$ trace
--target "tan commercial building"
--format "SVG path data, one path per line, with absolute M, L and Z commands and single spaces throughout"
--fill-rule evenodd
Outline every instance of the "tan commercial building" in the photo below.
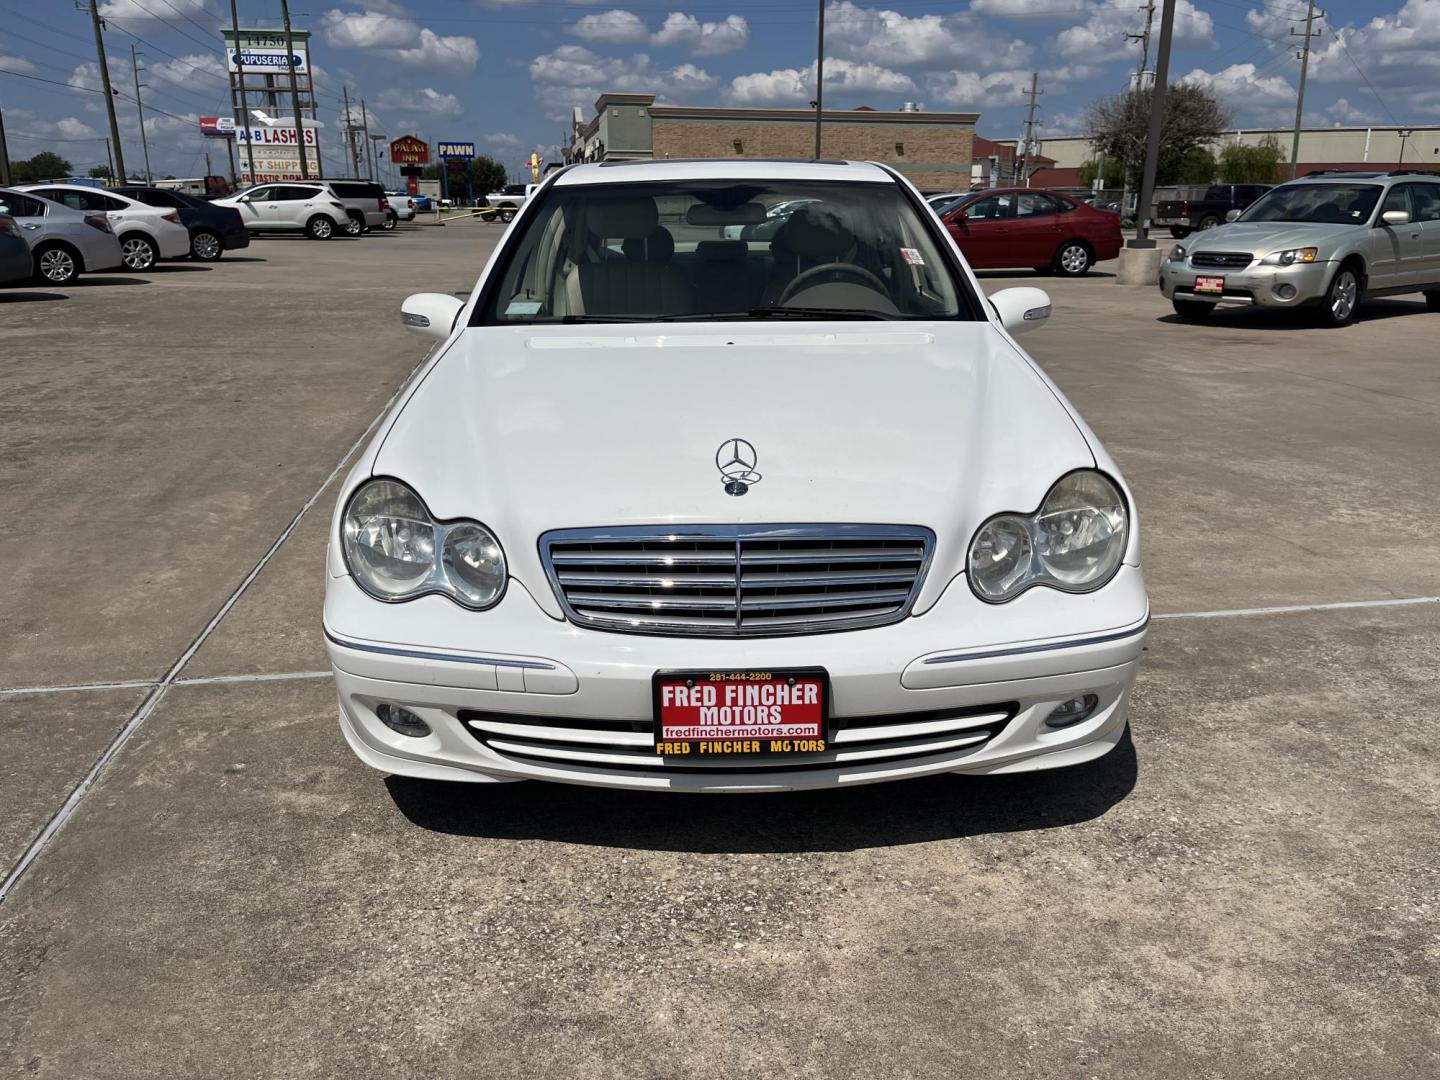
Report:
M 595 103 L 596 115 L 586 122 L 577 106 L 568 161 L 731 157 L 808 159 L 814 156 L 815 112 L 809 109 L 765 109 L 714 107 L 655 106 L 653 94 L 603 94 Z M 822 129 L 823 158 L 880 161 L 894 166 L 923 191 L 966 190 L 970 187 L 978 113 L 928 112 L 906 109 L 883 111 L 864 108 L 851 111 L 824 111 Z
M 1384 171 L 1402 166 L 1440 170 L 1440 126 L 1376 126 L 1302 129 L 1297 170 L 1299 175 L 1318 170 Z M 1045 138 L 1038 144 L 1042 153 L 1055 161 L 1052 167 L 1038 171 L 1031 180 L 1033 186 L 1077 187 L 1080 168 L 1098 156 L 1087 135 Z M 1269 136 L 1277 140 L 1285 151 L 1280 178 L 1289 179 L 1288 164 L 1294 129 L 1244 129 L 1227 132 L 1210 147 L 1217 156 L 1228 144 L 1256 145 Z

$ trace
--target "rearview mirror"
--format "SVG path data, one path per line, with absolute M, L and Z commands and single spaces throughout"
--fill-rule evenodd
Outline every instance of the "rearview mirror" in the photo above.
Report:
M 442 340 L 448 337 L 464 305 L 464 301 L 448 294 L 430 293 L 412 294 L 404 300 L 401 307 L 402 325 L 424 336 Z
M 1226 212 L 1225 219 L 1227 223 L 1234 222 L 1239 219 L 1242 211 L 1238 209 L 1232 209 Z
M 1389 210 L 1383 212 L 1381 217 L 1383 224 L 1391 226 L 1401 226 L 1409 223 L 1410 219 L 1410 215 L 1408 211 L 1402 210 Z
M 996 312 L 1002 325 L 1013 335 L 1025 332 L 1047 321 L 1052 311 L 1051 299 L 1045 291 L 1034 287 L 1017 287 L 1003 290 L 990 297 L 990 301 Z

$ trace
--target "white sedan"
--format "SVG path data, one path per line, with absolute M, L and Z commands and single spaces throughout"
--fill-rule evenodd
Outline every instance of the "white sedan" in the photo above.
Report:
M 79 211 L 104 214 L 119 241 L 124 268 L 134 271 L 150 270 L 158 260 L 182 258 L 190 253 L 190 235 L 175 209 L 151 206 L 136 199 L 87 185 L 59 183 L 24 185 L 17 190 L 29 192 Z
M 747 792 L 848 785 L 946 772 L 1005 773 L 1071 765 L 1103 756 L 1121 739 L 1149 615 L 1133 501 L 1111 457 L 1014 337 L 1050 316 L 1049 298 L 1037 288 L 1006 289 L 987 300 L 959 252 L 909 182 L 883 164 L 731 161 L 576 166 L 556 172 L 526 205 L 466 299 L 419 293 L 401 306 L 405 324 L 441 342 L 349 474 L 337 503 L 329 547 L 323 632 L 338 684 L 341 732 L 361 760 L 389 774 L 483 782 L 536 779 L 640 789 Z M 799 203 L 773 238 L 754 242 L 730 237 L 782 203 Z

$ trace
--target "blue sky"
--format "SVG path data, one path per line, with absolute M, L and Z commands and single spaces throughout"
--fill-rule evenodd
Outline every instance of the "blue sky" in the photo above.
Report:
M 474 141 L 513 170 L 535 147 L 552 158 L 572 105 L 590 108 L 602 89 L 657 93 L 662 101 L 689 104 L 803 105 L 812 98 L 816 5 L 808 0 L 738 0 L 691 3 L 654 0 L 291 0 L 293 23 L 312 32 L 326 151 L 333 157 L 342 86 L 372 111 L 372 131 Z M 1019 134 L 1030 72 L 1041 75 L 1040 135 L 1077 133 L 1089 102 L 1123 87 L 1140 51 L 1122 35 L 1142 28 L 1141 0 L 902 0 L 872 6 L 863 0 L 830 0 L 827 7 L 826 105 L 892 107 L 908 99 L 932 110 L 980 111 L 979 133 L 1001 139 Z M 1440 124 L 1440 0 L 1327 0 L 1305 110 L 1310 125 Z M 208 148 L 223 172 L 224 145 L 198 137 L 196 116 L 228 113 L 217 26 L 228 21 L 228 0 L 102 0 L 113 80 L 130 95 L 130 45 L 143 52 L 147 131 L 156 172 L 196 175 Z M 52 148 L 84 167 L 104 160 L 104 128 L 89 19 L 68 0 L 0 0 L 0 97 L 14 159 Z M 1243 126 L 1285 125 L 1292 122 L 1298 66 L 1290 30 L 1303 24 L 1304 0 L 1180 0 L 1171 77 L 1209 83 Z M 279 0 L 238 0 L 242 25 L 279 26 Z M 141 161 L 134 103 L 121 100 L 120 117 L 129 168 Z

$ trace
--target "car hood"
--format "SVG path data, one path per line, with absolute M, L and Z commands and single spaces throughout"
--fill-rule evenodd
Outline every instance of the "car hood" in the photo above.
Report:
M 1190 241 L 1194 250 L 1213 251 L 1242 251 L 1254 253 L 1261 257 L 1274 251 L 1310 246 L 1320 247 L 1342 241 L 1361 226 L 1342 224 L 1271 221 L 1273 222 L 1236 222 L 1223 225 L 1207 231 Z
M 994 326 L 979 321 L 911 324 L 831 323 L 762 330 L 701 324 L 677 326 L 660 334 L 623 326 L 473 328 L 460 332 L 389 425 L 371 470 L 410 483 L 439 519 L 479 518 L 498 534 L 515 576 L 550 607 L 537 552 L 537 537 L 550 529 L 645 524 L 851 523 L 921 525 L 936 531 L 937 545 L 922 606 L 963 568 L 965 551 L 977 525 L 998 511 L 1033 511 L 1058 476 L 1096 461 L 1087 441 L 1054 389 Z M 741 498 L 726 494 L 715 458 L 722 444 L 739 437 L 754 445 L 760 478 Z

